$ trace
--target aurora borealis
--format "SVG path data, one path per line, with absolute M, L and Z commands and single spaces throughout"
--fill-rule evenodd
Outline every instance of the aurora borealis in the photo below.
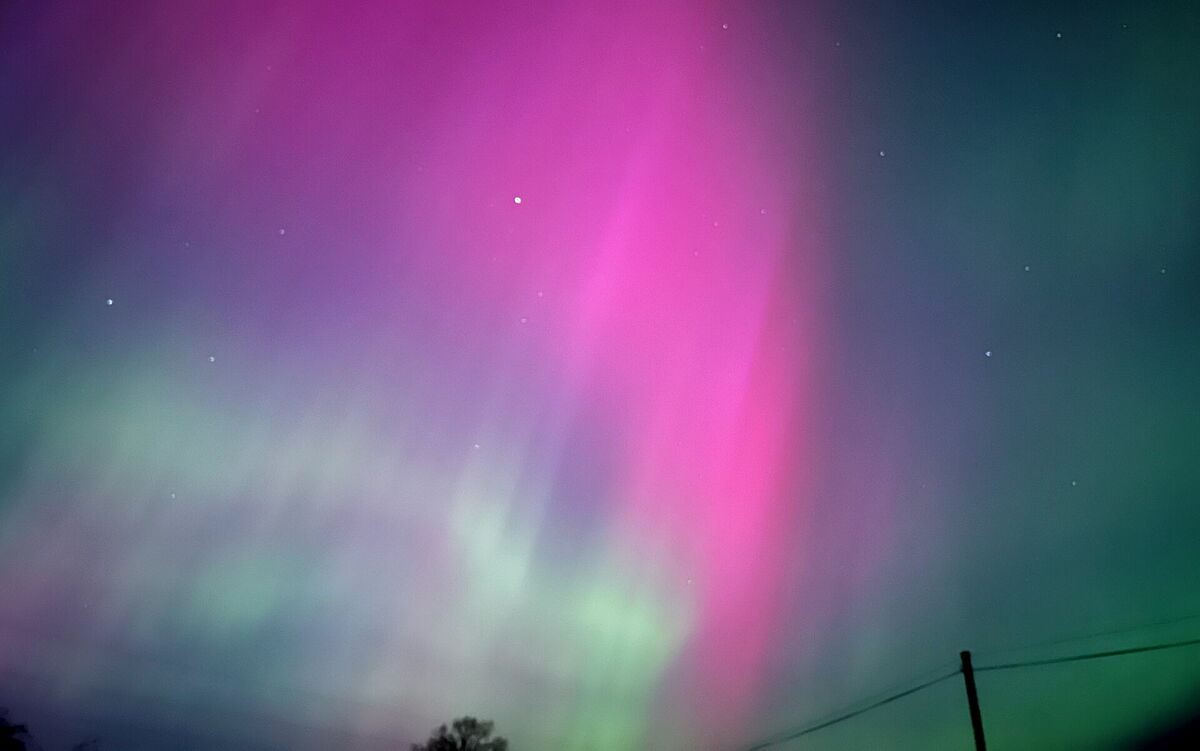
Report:
M 967 648 L 982 662 L 1194 636 L 1200 625 L 1200 446 L 1200 218 L 1200 11 L 1183 3 L 955 7 L 933 4 L 738 2 L 665 3 L 155 2 L 5 3 L 0 10 L 0 425 L 0 700 L 51 749 L 97 734 L 112 749 L 399 749 L 461 713 L 491 718 L 517 750 L 734 749 L 945 667 Z M 1198 652 L 1179 651 L 979 677 L 984 720 L 995 749 L 1109 748 L 1200 705 Z M 785 748 L 967 748 L 971 737 L 960 683 L 951 681 Z

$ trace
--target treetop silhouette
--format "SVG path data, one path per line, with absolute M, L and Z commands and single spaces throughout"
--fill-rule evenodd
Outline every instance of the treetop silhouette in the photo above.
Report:
M 449 729 L 445 724 L 437 728 L 425 744 L 413 744 L 410 751 L 508 751 L 508 741 L 502 737 L 491 738 L 494 727 L 493 721 L 482 721 L 470 716 L 464 716 L 453 721 Z

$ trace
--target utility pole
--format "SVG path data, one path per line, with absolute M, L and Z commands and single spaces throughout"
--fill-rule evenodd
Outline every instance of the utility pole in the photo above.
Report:
M 967 695 L 976 751 L 986 751 L 986 745 L 980 709 L 972 664 L 970 651 L 962 651 L 960 654 L 962 671 Z

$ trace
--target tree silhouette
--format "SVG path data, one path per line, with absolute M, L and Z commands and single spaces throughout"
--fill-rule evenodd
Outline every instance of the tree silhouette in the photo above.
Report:
M 27 748 L 26 741 L 32 740 L 25 725 L 21 724 L 12 724 L 7 721 L 7 709 L 0 708 L 0 751 L 23 751 Z
M 426 744 L 413 744 L 410 751 L 508 751 L 508 741 L 502 737 L 490 738 L 495 724 L 491 721 L 482 721 L 470 716 L 466 716 L 453 721 L 450 728 L 443 724 L 435 730 Z

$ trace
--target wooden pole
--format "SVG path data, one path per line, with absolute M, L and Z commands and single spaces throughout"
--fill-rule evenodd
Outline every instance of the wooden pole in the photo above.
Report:
M 986 751 L 986 746 L 981 713 L 975 681 L 970 652 L 962 651 L 960 655 L 972 726 L 976 751 Z

